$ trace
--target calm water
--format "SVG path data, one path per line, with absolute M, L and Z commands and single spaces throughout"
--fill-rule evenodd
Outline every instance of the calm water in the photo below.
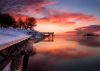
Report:
M 29 64 L 28 71 L 67 71 L 65 70 L 72 71 L 77 71 L 79 68 L 79 71 L 83 71 L 81 70 L 80 69 L 80 68 L 86 66 L 86 67 L 90 67 L 92 62 L 92 65 L 94 65 L 100 61 L 98 61 L 100 58 L 99 59 L 100 49 L 100 39 L 99 35 L 98 37 L 91 37 L 75 36 L 55 36 L 54 41 L 52 42 L 47 42 L 43 41 L 34 45 L 34 48 L 36 48 L 37 54 L 35 56 L 31 56 L 30 59 Z M 95 69 L 96 68 L 91 69 L 94 71 Z M 72 67 L 74 68 L 76 69 L 72 69 Z M 96 66 L 92 66 L 94 67 Z

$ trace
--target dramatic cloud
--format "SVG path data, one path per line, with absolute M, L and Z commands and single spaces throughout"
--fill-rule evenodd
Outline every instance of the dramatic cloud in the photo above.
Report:
M 90 25 L 92 26 L 81 27 L 76 30 L 79 30 L 91 32 L 95 32 L 100 31 L 100 25 Z
M 47 18 L 43 18 L 38 20 L 39 22 L 43 22 L 46 23 L 44 22 L 48 23 L 52 23 L 55 24 L 53 23 L 60 24 L 66 24 L 71 25 L 81 22 L 89 22 L 93 21 L 91 22 L 96 21 L 96 18 L 92 17 L 94 16 L 87 15 L 80 13 L 71 13 L 59 11 L 50 10 L 49 12 L 48 10 L 48 17 Z
M 51 2 L 47 0 L 1 0 L 0 3 L 0 11 L 3 12 L 10 12 L 8 13 L 13 12 L 24 12 L 33 11 L 34 13 L 34 11 L 38 12 L 45 9 L 45 7 L 49 5 L 49 4 L 53 4 L 56 2 Z
M 37 13 L 37 17 L 38 15 L 40 17 L 39 13 L 46 13 L 44 14 L 48 16 L 48 17 L 44 19 L 40 19 L 43 20 L 44 20 L 48 22 L 48 21 L 54 23 L 60 23 L 64 24 L 62 23 L 67 24 L 75 24 L 76 22 L 83 21 L 92 21 L 95 19 L 91 16 L 85 15 L 86 14 L 76 13 L 70 13 L 64 12 L 57 10 L 51 10 L 47 9 L 47 6 L 50 5 L 58 3 L 53 1 L 47 0 L 1 0 L 0 3 L 0 11 L 3 12 L 11 13 L 14 12 L 14 13 L 26 15 L 33 16 L 34 17 Z

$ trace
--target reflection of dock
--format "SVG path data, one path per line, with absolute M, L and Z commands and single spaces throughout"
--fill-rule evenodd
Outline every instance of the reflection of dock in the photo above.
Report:
M 45 37 L 44 41 L 54 41 L 54 32 L 42 32 L 44 35 L 44 39 Z

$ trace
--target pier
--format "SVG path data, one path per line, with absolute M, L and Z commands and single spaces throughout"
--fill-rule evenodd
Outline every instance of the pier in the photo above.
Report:
M 45 39 L 43 40 L 46 41 L 54 41 L 54 32 L 40 32 L 43 33 Z
M 22 30 L 22 29 L 14 29 L 14 28 L 0 28 L 0 71 L 27 71 L 28 60 L 30 55 L 35 55 L 35 50 L 33 50 L 33 44 L 36 44 L 34 43 L 35 39 L 32 39 L 36 37 L 32 37 L 33 35 L 34 34 L 34 36 L 36 35 L 39 36 L 39 34 L 34 34 L 34 32 L 32 32 L 33 34 L 28 34 L 28 32 L 31 32 L 27 30 Z M 35 38 L 39 40 L 37 43 L 40 41 L 42 41 L 41 38 L 43 38 L 43 41 L 50 41 L 50 42 L 54 40 L 54 32 L 37 32 L 37 33 L 40 33 L 43 34 L 43 37 L 40 38 Z M 9 70 L 8 70 L 9 69 Z
M 11 28 L 0 28 L 0 71 L 26 71 L 26 66 L 28 65 L 23 63 L 28 63 L 28 56 L 27 59 L 25 57 L 29 54 L 31 54 L 28 52 L 32 52 L 31 51 L 33 47 L 32 48 L 33 43 L 30 43 L 30 37 L 32 36 L 27 34 L 28 30 L 24 30 Z M 29 44 L 31 45 L 28 45 Z M 34 52 L 33 53 L 34 55 Z

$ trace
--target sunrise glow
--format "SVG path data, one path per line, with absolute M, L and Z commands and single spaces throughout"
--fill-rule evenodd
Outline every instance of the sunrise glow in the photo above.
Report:
M 36 28 L 34 29 L 39 31 L 42 32 L 54 32 L 56 34 L 60 34 L 70 31 L 74 30 L 80 27 L 90 26 L 96 24 L 94 25 L 99 25 L 100 21 L 97 19 L 100 19 L 98 16 L 98 15 L 97 11 L 93 10 L 96 9 L 92 7 L 93 11 L 93 15 L 91 9 L 91 8 L 87 6 L 87 7 L 88 8 L 84 7 L 85 10 L 82 10 L 81 5 L 82 7 L 85 5 L 81 4 L 81 3 L 83 2 L 79 2 L 80 3 L 80 5 L 81 6 L 77 6 L 78 4 L 76 4 L 79 3 L 76 1 L 72 1 L 71 4 L 66 4 L 69 3 L 70 3 L 70 1 L 64 0 L 56 0 L 52 1 L 52 0 L 51 1 L 47 0 L 35 0 L 31 1 L 26 1 L 21 5 L 17 4 L 17 1 L 16 4 L 14 7 L 10 6 L 9 7 L 11 7 L 11 10 L 8 12 L 8 8 L 7 5 L 4 9 L 6 10 L 2 10 L 9 13 L 12 15 L 13 15 L 13 14 L 18 16 L 19 17 L 14 16 L 14 17 L 16 21 L 20 20 L 20 18 L 25 22 L 27 17 L 31 17 L 35 18 L 37 22 L 36 21 L 37 26 L 33 28 Z M 75 6 L 76 6 L 78 7 L 76 7 L 72 6 L 75 4 L 72 3 L 76 3 Z M 18 8 L 21 7 L 20 9 Z M 69 6 L 66 6 L 67 5 Z M 90 11 L 87 11 L 88 10 Z
M 39 24 L 34 28 L 37 30 L 41 32 L 53 32 L 57 34 L 63 33 L 67 31 L 65 30 L 70 30 L 70 28 L 63 27 L 55 24 Z
M 0 0 L 0 71 L 100 71 L 100 0 Z
M 78 24 L 76 25 L 69 25 L 71 26 L 67 25 L 62 24 L 64 25 L 59 25 L 56 23 L 57 24 L 51 23 L 47 24 L 49 23 L 45 24 L 43 24 L 39 23 L 41 24 L 38 23 L 36 27 L 33 28 L 36 30 L 42 32 L 54 32 L 56 34 L 62 34 L 62 35 L 67 32 L 70 31 L 74 31 L 75 28 L 81 27 L 82 26 Z M 88 24 L 87 23 L 87 25 L 88 25 Z

